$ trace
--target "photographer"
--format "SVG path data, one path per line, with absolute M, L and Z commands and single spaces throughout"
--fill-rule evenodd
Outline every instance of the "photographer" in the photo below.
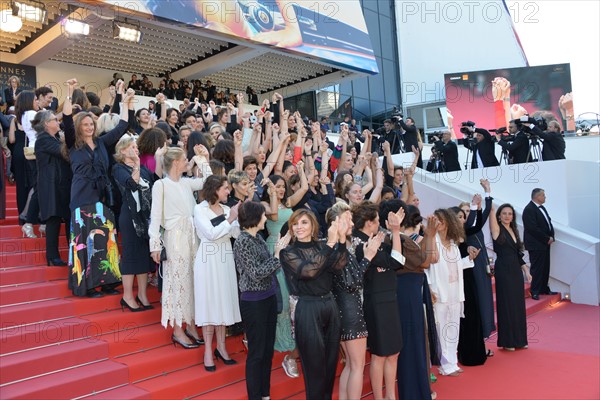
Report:
M 443 163 L 442 162 L 441 157 L 437 150 L 436 151 L 436 147 L 432 147 L 431 149 L 431 153 L 430 157 L 426 166 L 426 170 L 429 172 L 436 173 L 441 172 L 445 172 Z
M 529 145 L 529 141 L 527 135 L 521 129 L 521 121 L 517 119 L 510 121 L 508 129 L 509 135 L 503 139 L 502 135 L 498 134 L 497 135 L 498 144 L 508 153 L 509 164 L 526 163 L 529 158 L 530 160 Z
M 443 165 L 443 170 L 438 172 L 443 172 L 460 171 L 461 169 L 458 156 L 458 148 L 455 142 L 451 141 L 451 135 L 450 131 L 444 131 L 441 139 L 437 136 L 431 136 L 434 142 L 434 146 L 437 151 L 441 156 L 441 158 Z
M 472 121 L 462 122 L 460 130 L 465 136 L 463 146 L 472 151 L 471 169 L 490 167 L 500 165 L 495 155 L 494 146 L 495 141 L 487 130 L 474 127 L 476 126 Z
M 373 142 L 373 147 L 372 151 L 376 151 L 381 154 L 380 146 L 385 142 L 390 142 L 391 154 L 399 154 L 401 151 L 401 143 L 402 139 L 399 132 L 393 128 L 395 127 L 393 120 L 387 119 L 384 122 L 384 127 L 377 130 L 375 133 L 379 135 L 379 139 Z
M 405 122 L 401 114 L 398 114 L 397 120 L 403 131 L 402 138 L 404 145 L 405 152 L 410 152 L 413 146 L 417 149 L 421 149 L 419 142 L 418 136 L 419 134 L 414 121 L 411 117 L 406 118 Z M 417 166 L 422 169 L 422 159 L 420 154 L 418 159 Z
M 542 130 L 532 122 L 529 126 L 532 135 L 536 136 L 536 135 L 543 139 L 542 160 L 547 161 L 565 159 L 566 144 L 561 132 L 560 124 L 556 121 L 550 121 L 547 125 L 547 130 Z

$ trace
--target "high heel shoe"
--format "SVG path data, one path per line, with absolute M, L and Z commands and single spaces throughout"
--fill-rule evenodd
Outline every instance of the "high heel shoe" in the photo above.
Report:
M 27 223 L 23 225 L 21 229 L 23 234 L 23 237 L 32 238 L 37 238 L 37 236 L 34 232 L 33 226 L 29 223 Z
M 48 259 L 47 261 L 47 265 L 50 266 L 66 266 L 68 265 L 67 262 L 66 262 L 59 258 L 56 258 L 52 259 Z
M 215 349 L 214 352 L 215 357 L 217 360 L 221 359 L 225 365 L 232 365 L 237 364 L 237 361 L 232 359 L 225 359 L 221 354 L 218 349 Z
M 216 370 L 216 365 L 209 366 L 205 365 L 204 366 L 205 370 L 208 372 L 215 372 Z
M 184 332 L 186 336 L 194 342 L 199 345 L 204 345 L 205 343 L 204 339 L 202 338 L 197 338 L 188 332 L 187 329 Z
M 45 224 L 41 224 L 39 227 L 39 231 L 40 237 L 44 237 L 46 233 L 46 226 Z
M 185 349 L 194 349 L 199 347 L 200 346 L 194 343 L 188 343 L 182 342 L 173 335 L 172 336 L 171 338 L 174 346 L 175 348 L 177 343 Z
M 129 311 L 134 312 L 139 312 L 144 311 L 144 308 L 140 307 L 136 308 L 131 307 L 123 298 L 120 301 L 120 303 L 123 313 L 125 308 L 129 309 Z
M 150 304 L 146 305 L 140 300 L 138 296 L 136 296 L 136 301 L 146 310 L 154 309 L 154 306 Z

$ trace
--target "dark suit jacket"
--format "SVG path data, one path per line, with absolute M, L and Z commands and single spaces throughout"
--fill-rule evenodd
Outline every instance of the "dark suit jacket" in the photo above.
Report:
M 15 99 L 13 96 L 13 92 L 11 87 L 7 87 L 4 91 L 4 99 L 3 99 L 6 103 L 7 109 L 12 106 L 14 106 L 14 103 Z M 18 87 L 16 91 L 17 96 L 23 90 L 22 88 Z
M 403 130 L 404 130 L 403 139 L 405 152 L 412 152 L 412 146 L 418 149 L 419 148 L 418 143 L 418 133 L 417 129 L 415 125 L 408 126 L 404 120 L 400 120 L 400 124 Z
M 494 148 L 495 141 L 487 130 L 478 128 L 476 128 L 475 132 L 484 136 L 484 138 L 481 142 L 471 143 L 467 140 L 463 141 L 464 146 L 473 151 L 471 166 L 472 170 L 478 168 L 477 159 L 477 153 L 482 161 L 484 167 L 498 166 L 499 163 L 495 155 L 495 146 Z
M 526 163 L 528 158 L 529 152 L 529 141 L 527 137 L 523 132 L 519 131 L 516 135 L 514 142 L 499 141 L 498 143 L 504 150 L 508 151 L 509 157 L 509 163 L 511 164 Z M 532 161 L 530 156 L 528 161 Z
M 39 201 L 41 220 L 45 221 L 53 216 L 58 216 L 66 219 L 70 218 L 70 210 L 69 205 L 72 180 L 72 172 L 69 162 L 64 159 L 62 155 L 62 142 L 58 139 L 45 132 L 39 135 L 35 143 L 35 152 L 38 171 L 37 178 L 37 189 L 39 196 L 45 201 Z M 65 134 L 72 133 L 66 130 Z
M 458 148 L 455 142 L 451 140 L 445 144 L 441 140 L 437 140 L 434 144 L 439 153 L 443 154 L 443 160 L 445 167 L 445 172 L 456 171 L 461 171 L 460 163 L 458 157 Z
M 550 228 L 542 210 L 532 201 L 530 201 L 523 211 L 522 219 L 524 227 L 524 245 L 527 250 L 543 250 L 549 248 L 548 241 L 550 238 L 554 238 L 554 230 L 551 223 L 551 219 L 548 215 L 550 222 Z
M 533 132 L 539 136 L 543 139 L 542 158 L 545 161 L 557 160 L 561 159 L 565 159 L 565 155 L 566 145 L 564 139 L 560 133 L 548 132 L 543 131 L 537 127 L 534 127 Z

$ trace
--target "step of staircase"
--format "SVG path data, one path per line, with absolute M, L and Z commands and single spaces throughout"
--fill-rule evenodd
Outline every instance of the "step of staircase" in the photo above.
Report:
M 108 347 L 105 342 L 98 340 L 80 340 L 76 341 L 63 343 L 30 351 L 22 352 L 4 356 L 0 359 L 0 385 L 27 379 L 33 377 L 72 367 L 78 365 L 82 365 L 94 362 L 108 359 Z
M 38 283 L 57 280 L 66 280 L 68 276 L 69 271 L 67 267 L 50 267 L 44 266 L 28 267 L 22 267 L 0 268 L 0 287 L 6 287 L 4 286 L 32 283 Z
M 9 254 L 22 252 L 45 251 L 46 247 L 46 237 L 39 237 L 37 238 L 13 238 L 6 240 L 0 240 L 0 257 L 5 254 Z M 64 234 L 59 236 L 59 249 L 68 249 L 68 243 Z
M 81 366 L 73 366 L 69 369 L 17 383 L 9 384 L 2 387 L 2 399 L 60 399 L 73 398 L 87 395 L 110 388 L 120 384 L 128 384 L 128 371 L 125 365 L 112 361 L 100 361 Z
M 4 306 L 31 302 L 50 299 L 54 299 L 66 297 L 70 295 L 70 292 L 64 280 L 51 282 L 47 281 L 36 283 L 14 284 L 15 285 L 0 286 L 0 307 Z
M 79 339 L 90 336 L 90 332 L 95 332 L 92 328 L 90 322 L 84 319 L 74 317 L 51 321 L 0 329 L 0 342 L 2 345 L 0 348 L 0 355 L 5 355 L 20 351 L 39 348 Z
M 17 222 L 7 223 L 2 223 L 3 220 L 0 220 L 0 242 L 7 240 L 12 240 L 16 239 L 23 238 L 21 227 L 19 226 Z M 60 233 L 61 237 L 65 235 L 65 228 L 64 224 L 61 224 Z M 37 236 L 39 231 L 37 226 L 35 226 L 35 231 Z
M 25 252 L 5 253 L 0 256 L 0 266 L 4 268 L 23 266 L 30 266 L 47 265 L 46 252 L 44 245 L 44 248 L 39 250 Z M 63 260 L 68 260 L 68 248 L 59 249 L 59 254 Z
M 151 398 L 149 393 L 142 389 L 130 384 L 100 392 L 90 395 L 81 397 L 81 399 L 96 400 L 105 400 L 109 399 L 114 400 L 146 400 Z
M 154 341 L 150 340 L 146 343 L 146 339 L 151 339 L 147 333 L 139 342 L 146 348 L 138 349 L 138 346 L 130 346 L 129 349 L 137 352 L 121 355 L 115 355 L 111 354 L 114 360 L 120 362 L 129 366 L 130 376 L 131 383 L 137 382 L 164 375 L 172 371 L 178 370 L 194 366 L 203 362 L 204 351 L 205 347 L 201 346 L 197 349 L 184 350 L 178 344 L 176 347 L 172 345 L 170 332 L 166 331 L 161 325 L 156 326 L 152 326 L 153 330 L 162 329 L 163 332 L 157 332 L 158 338 Z M 231 358 L 245 360 L 245 355 L 243 352 L 242 336 L 236 337 L 228 337 L 226 341 L 226 345 Z M 231 372 L 234 370 L 227 368 L 221 368 L 222 372 Z M 151 346 L 158 342 L 158 347 L 151 348 Z M 132 337 L 132 341 L 137 338 Z

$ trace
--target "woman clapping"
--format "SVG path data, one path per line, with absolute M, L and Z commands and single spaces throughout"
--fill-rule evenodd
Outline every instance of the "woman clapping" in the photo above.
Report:
M 346 235 L 348 230 L 348 223 L 345 218 L 338 217 L 330 226 L 326 243 L 318 241 L 318 223 L 313 213 L 305 208 L 294 212 L 288 221 L 293 243 L 280 252 L 281 262 L 285 272 L 287 282 L 295 289 L 289 290 L 298 293 L 299 298 L 295 312 L 295 330 L 296 340 L 302 362 L 302 366 L 305 382 L 306 398 L 311 399 L 332 399 L 332 394 L 338 357 L 340 338 L 340 327 L 339 312 L 334 298 L 331 292 L 333 285 L 333 276 L 347 265 Z

